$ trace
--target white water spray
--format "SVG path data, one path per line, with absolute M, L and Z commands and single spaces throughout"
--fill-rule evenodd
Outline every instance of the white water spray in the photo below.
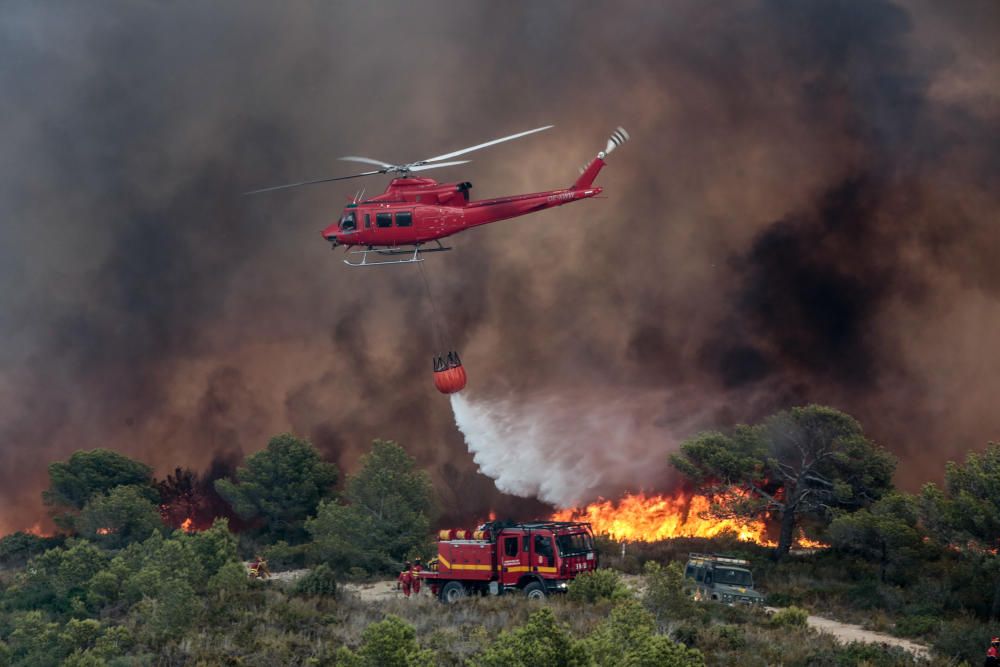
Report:
M 672 479 L 668 458 L 679 442 L 673 431 L 681 438 L 693 432 L 672 422 L 669 428 L 663 415 L 669 399 L 665 392 L 650 392 L 626 398 L 597 400 L 593 394 L 582 396 L 567 392 L 541 397 L 527 397 L 520 400 L 472 400 L 464 392 L 450 395 L 456 422 L 481 472 L 495 480 L 497 488 L 506 493 L 524 497 L 535 497 L 560 507 L 576 506 L 601 496 L 617 497 L 623 492 L 662 487 Z

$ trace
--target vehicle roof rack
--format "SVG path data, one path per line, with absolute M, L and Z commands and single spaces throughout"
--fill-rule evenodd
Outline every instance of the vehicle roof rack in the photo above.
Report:
M 691 560 L 701 560 L 721 564 L 748 566 L 750 565 L 749 560 L 745 559 L 728 556 L 724 556 L 716 554 L 690 553 L 688 558 Z

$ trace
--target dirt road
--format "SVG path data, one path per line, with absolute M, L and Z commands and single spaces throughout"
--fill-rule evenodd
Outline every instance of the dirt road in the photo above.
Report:
M 900 647 L 920 658 L 930 658 L 929 649 L 925 646 L 909 640 L 878 632 L 867 630 L 857 625 L 849 624 L 813 615 L 808 615 L 807 622 L 809 626 L 819 631 L 832 635 L 844 643 L 857 642 L 883 644 Z M 766 611 L 777 612 L 777 608 L 768 607 Z

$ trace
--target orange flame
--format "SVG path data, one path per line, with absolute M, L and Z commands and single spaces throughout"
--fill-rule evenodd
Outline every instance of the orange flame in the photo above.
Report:
M 187 517 L 181 524 L 179 528 L 185 532 L 190 533 L 194 531 L 193 524 L 193 520 L 191 517 Z
M 627 494 L 616 502 L 602 499 L 585 507 L 557 511 L 551 518 L 558 521 L 585 521 L 591 523 L 596 534 L 606 534 L 618 541 L 656 541 L 669 538 L 690 537 L 712 538 L 725 533 L 734 533 L 739 540 L 775 547 L 777 543 L 768 537 L 767 523 L 762 519 L 750 519 L 734 518 L 720 519 L 707 516 L 712 502 L 707 496 L 679 491 L 672 496 L 637 494 Z M 821 548 L 828 545 L 805 538 L 801 531 L 796 545 L 805 548 Z
M 112 533 L 113 532 L 111 528 L 105 527 L 100 527 L 96 529 L 96 533 L 99 535 L 107 535 Z

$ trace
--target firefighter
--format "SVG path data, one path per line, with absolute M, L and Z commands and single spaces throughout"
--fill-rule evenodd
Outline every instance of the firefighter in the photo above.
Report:
M 265 578 L 269 576 L 270 572 L 266 561 L 262 555 L 258 554 L 250 564 L 249 571 L 250 578 Z
M 411 569 L 411 563 L 407 560 L 404 565 L 404 569 L 401 571 L 397 581 L 397 589 L 401 589 L 405 597 L 409 599 L 411 592 L 411 586 L 413 579 Z
M 411 582 L 412 590 L 414 595 L 419 595 L 421 587 L 421 579 L 419 574 L 422 570 L 421 560 L 418 556 L 415 560 L 410 570 L 411 574 Z
M 997 667 L 1000 663 L 1000 637 L 993 637 L 991 640 L 991 645 L 987 651 L 984 663 L 984 667 Z

